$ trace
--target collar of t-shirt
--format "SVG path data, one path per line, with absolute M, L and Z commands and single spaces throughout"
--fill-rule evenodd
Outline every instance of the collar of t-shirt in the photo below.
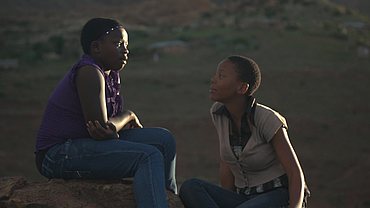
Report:
M 222 106 L 214 112 L 213 113 L 213 114 L 220 115 L 225 115 L 229 120 L 229 134 L 230 146 L 241 146 L 243 150 L 249 140 L 251 135 L 251 131 L 248 124 L 248 116 L 253 126 L 254 124 L 255 126 L 254 117 L 256 104 L 256 100 L 254 97 L 250 96 L 247 99 L 247 104 L 245 112 L 242 117 L 241 120 L 241 135 L 238 131 L 234 121 L 225 105 Z

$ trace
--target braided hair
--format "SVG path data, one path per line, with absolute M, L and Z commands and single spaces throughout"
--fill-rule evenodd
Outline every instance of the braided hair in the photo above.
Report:
M 234 55 L 227 58 L 235 65 L 235 69 L 238 75 L 238 77 L 241 81 L 249 84 L 249 87 L 246 94 L 247 96 L 251 96 L 259 87 L 261 82 L 261 73 L 259 68 L 256 62 L 249 58 L 238 55 Z
M 80 42 L 83 50 L 85 54 L 89 54 L 89 50 L 92 42 L 97 40 L 108 31 L 113 28 L 118 26 L 122 26 L 123 28 L 123 24 L 119 21 L 114 19 L 106 18 L 98 17 L 100 18 L 94 18 L 88 21 L 84 26 L 81 33 Z

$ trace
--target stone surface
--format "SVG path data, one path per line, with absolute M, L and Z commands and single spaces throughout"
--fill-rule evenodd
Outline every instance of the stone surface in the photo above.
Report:
M 106 207 L 128 207 L 126 208 L 136 207 L 136 203 L 132 187 L 133 186 L 132 181 L 120 179 L 104 180 L 72 179 L 53 179 L 43 182 L 28 182 L 24 177 L 2 177 L 0 180 L 0 207 L 39 207 L 43 208 L 56 207 L 67 207 L 71 208 L 78 207 L 101 208 Z M 183 208 L 183 204 L 178 196 L 168 191 L 166 192 L 167 200 L 169 208 Z

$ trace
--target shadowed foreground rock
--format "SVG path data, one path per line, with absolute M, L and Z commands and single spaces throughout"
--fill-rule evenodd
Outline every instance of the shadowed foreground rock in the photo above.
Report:
M 113 180 L 98 180 L 76 179 L 53 179 L 43 182 L 28 182 L 24 177 L 2 177 L 0 180 L 0 207 L 40 207 L 44 208 L 53 207 L 67 207 L 71 208 L 78 207 L 99 208 L 108 207 L 123 207 L 127 208 L 136 207 L 136 203 L 133 192 L 132 185 L 132 181 L 119 179 Z M 169 208 L 183 208 L 183 204 L 178 196 L 168 191 L 167 192 L 167 200 Z

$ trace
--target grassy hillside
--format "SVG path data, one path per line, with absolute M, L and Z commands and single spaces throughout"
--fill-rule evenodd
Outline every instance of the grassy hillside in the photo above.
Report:
M 340 5 L 350 8 L 361 13 L 365 15 L 370 16 L 370 1 L 366 0 L 353 0 L 349 1 L 345 0 L 331 0 L 332 2 L 337 4 Z
M 181 1 L 174 5 L 169 0 L 165 3 L 157 1 L 144 2 L 129 7 L 106 7 L 98 10 L 27 14 L 14 16 L 10 15 L 0 17 L 0 59 L 18 59 L 20 64 L 16 69 L 0 68 L 0 176 L 21 175 L 30 180 L 46 180 L 38 174 L 34 165 L 33 151 L 36 136 L 47 100 L 54 88 L 81 54 L 78 41 L 80 28 L 92 16 L 110 16 L 122 20 L 126 25 L 130 38 L 130 61 L 121 73 L 125 107 L 136 112 L 144 126 L 162 126 L 172 131 L 176 138 L 178 149 L 177 179 L 180 185 L 186 178 L 195 176 L 219 184 L 218 167 L 217 137 L 209 115 L 210 101 L 208 91 L 211 79 L 219 62 L 231 54 L 240 54 L 250 57 L 258 63 L 262 71 L 262 84 L 256 95 L 258 102 L 268 105 L 285 116 L 288 122 L 290 138 L 300 160 L 313 196 L 309 200 L 310 207 L 369 207 L 370 145 L 368 140 L 370 120 L 370 89 L 367 85 L 370 77 L 370 57 L 360 50 L 370 46 L 369 23 L 368 17 L 327 1 L 272 1 L 268 4 L 240 4 L 236 2 L 217 6 L 205 0 L 194 10 Z M 186 52 L 168 54 L 159 52 L 159 61 L 153 61 L 154 51 L 145 48 L 152 43 L 172 40 L 183 40 L 190 44 Z M 363 22 L 368 29 L 356 30 L 344 26 L 343 22 Z M 45 54 L 57 53 L 59 60 L 46 59 Z

